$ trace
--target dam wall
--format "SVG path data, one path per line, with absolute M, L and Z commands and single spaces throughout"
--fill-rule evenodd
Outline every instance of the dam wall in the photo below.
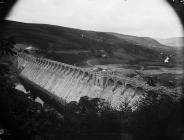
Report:
M 103 99 L 111 105 L 114 109 L 119 109 L 123 107 L 128 106 L 134 109 L 138 106 L 140 100 L 144 98 L 149 89 L 154 90 L 157 92 L 163 92 L 165 89 L 157 87 L 152 87 L 143 83 L 141 83 L 133 79 L 122 77 L 116 75 L 112 72 L 95 72 L 93 71 L 59 62 L 44 58 L 39 58 L 25 54 L 21 53 L 17 55 L 18 67 L 20 70 L 20 76 L 34 83 L 59 99 L 61 99 L 64 103 L 68 103 L 72 101 L 76 101 L 78 102 L 81 97 L 86 96 L 93 98 L 99 98 Z

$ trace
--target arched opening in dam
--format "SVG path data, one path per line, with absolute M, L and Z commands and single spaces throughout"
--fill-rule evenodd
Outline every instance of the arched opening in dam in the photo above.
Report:
M 108 79 L 107 81 L 107 85 L 108 87 L 112 87 L 115 86 L 115 81 L 112 79 Z

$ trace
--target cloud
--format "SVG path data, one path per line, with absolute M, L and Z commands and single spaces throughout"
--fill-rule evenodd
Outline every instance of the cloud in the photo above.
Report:
M 162 38 L 176 36 L 183 36 L 182 27 L 177 17 L 174 12 L 164 0 L 126 0 L 128 1 L 120 0 L 20 0 L 18 4 L 15 7 L 8 19 L 16 20 L 26 22 L 31 22 L 52 24 L 69 27 L 91 30 L 95 30 L 111 32 L 116 32 L 126 34 L 142 36 L 160 37 Z

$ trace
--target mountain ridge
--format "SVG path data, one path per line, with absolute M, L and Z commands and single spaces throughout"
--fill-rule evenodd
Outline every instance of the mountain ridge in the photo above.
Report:
M 165 55 L 175 55 L 175 48 L 165 46 L 161 44 L 155 40 L 151 38 L 143 37 L 138 37 L 126 35 L 120 35 L 116 33 L 102 32 L 91 31 L 76 29 L 65 27 L 58 26 L 45 24 L 27 23 L 12 21 L 5 20 L 3 26 L 4 30 L 0 34 L 3 37 L 7 38 L 13 36 L 16 42 L 20 44 L 30 44 L 38 48 L 46 53 L 49 52 L 59 52 L 73 50 L 79 50 L 84 51 L 76 55 L 77 54 L 59 53 L 52 55 L 53 59 L 61 58 L 58 60 L 68 63 L 75 63 L 84 62 L 90 59 L 95 59 L 101 64 L 119 63 L 124 64 L 124 63 L 133 64 L 137 64 L 146 62 L 147 64 L 152 62 L 161 65 L 165 65 L 162 60 L 164 56 L 159 55 L 164 52 Z M 87 53 L 83 53 L 86 51 Z
M 184 37 L 170 37 L 172 38 L 161 39 L 157 39 L 160 43 L 168 46 L 182 48 L 180 47 L 184 47 Z

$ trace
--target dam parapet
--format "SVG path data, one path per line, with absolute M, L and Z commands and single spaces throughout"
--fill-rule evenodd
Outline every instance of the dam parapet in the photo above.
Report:
M 141 81 L 141 82 L 134 78 L 131 78 L 118 75 L 114 72 L 98 71 L 98 72 L 91 70 L 87 70 L 83 68 L 59 62 L 44 58 L 40 58 L 32 56 L 27 54 L 20 53 L 17 55 L 18 67 L 20 70 L 20 76 L 29 80 L 42 88 L 46 90 L 51 94 L 66 101 L 66 102 L 77 101 L 83 96 L 87 96 L 93 98 L 100 98 L 110 103 L 113 108 L 119 109 L 124 106 L 127 105 L 134 109 L 138 106 L 140 100 L 142 100 L 148 92 L 152 91 L 159 94 L 166 94 L 175 95 L 178 89 L 169 89 L 163 86 L 150 86 L 145 82 Z

